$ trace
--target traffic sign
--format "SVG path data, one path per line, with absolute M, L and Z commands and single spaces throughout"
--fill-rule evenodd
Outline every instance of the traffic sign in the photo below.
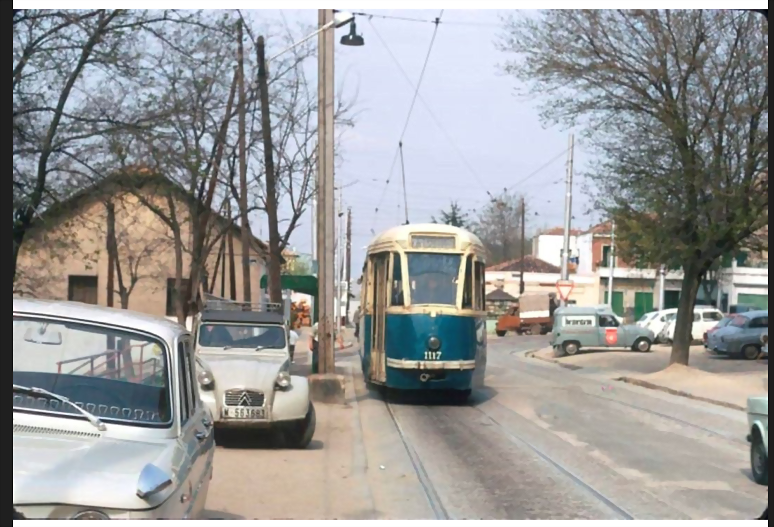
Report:
M 556 287 L 560 297 L 561 301 L 567 302 L 573 290 L 575 285 L 573 281 L 563 281 L 561 280 L 556 283 Z

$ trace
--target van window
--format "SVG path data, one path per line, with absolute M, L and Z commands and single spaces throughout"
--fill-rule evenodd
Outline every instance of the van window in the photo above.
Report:
M 723 318 L 722 314 L 716 311 L 710 311 L 708 312 L 704 312 L 703 315 L 703 319 L 704 321 L 713 322 L 718 322 L 722 320 Z
M 610 315 L 601 315 L 599 319 L 599 323 L 600 327 L 607 328 L 612 328 L 619 327 L 618 320 L 614 316 Z

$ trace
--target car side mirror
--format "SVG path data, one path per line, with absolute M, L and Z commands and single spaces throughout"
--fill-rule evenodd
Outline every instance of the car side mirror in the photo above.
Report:
M 147 501 L 151 497 L 160 493 L 172 486 L 173 482 L 171 476 L 161 469 L 152 464 L 148 464 L 142 471 L 138 480 L 137 493 L 136 493 L 139 498 Z

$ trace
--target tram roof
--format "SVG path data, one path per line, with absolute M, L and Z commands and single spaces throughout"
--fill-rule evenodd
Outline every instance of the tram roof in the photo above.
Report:
M 416 224 L 395 227 L 383 232 L 375 237 L 369 245 L 369 252 L 373 249 L 383 244 L 396 243 L 408 247 L 411 235 L 453 235 L 457 238 L 459 245 L 463 247 L 469 245 L 475 246 L 480 252 L 484 253 L 484 246 L 480 239 L 475 235 L 467 230 L 447 225 L 439 224 Z

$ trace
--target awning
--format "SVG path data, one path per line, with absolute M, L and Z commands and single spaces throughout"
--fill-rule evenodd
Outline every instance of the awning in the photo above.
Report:
M 308 295 L 316 298 L 318 295 L 318 279 L 314 276 L 307 276 L 285 275 L 281 277 L 282 290 L 288 290 Z M 261 279 L 260 285 L 261 289 L 268 289 L 268 276 L 264 275 Z

